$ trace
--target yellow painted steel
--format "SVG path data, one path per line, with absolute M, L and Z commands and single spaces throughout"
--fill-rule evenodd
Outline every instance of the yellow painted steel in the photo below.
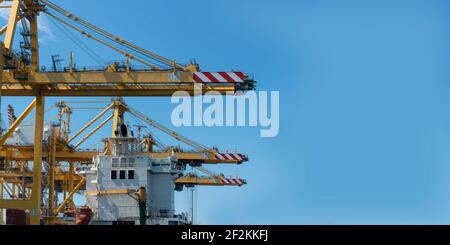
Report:
M 246 183 L 245 179 L 242 184 L 232 183 L 225 183 L 221 181 L 225 178 L 221 175 L 219 175 L 208 177 L 202 177 L 191 174 L 188 174 L 188 175 L 181 177 L 176 180 L 175 179 L 175 184 L 187 185 L 204 186 L 241 186 L 246 184 Z
M 17 128 L 23 121 L 31 112 L 34 108 L 36 105 L 36 98 L 25 110 L 10 127 L 6 133 L 0 138 L 0 146 L 4 144 L 7 140 L 14 132 Z
M 57 161 L 72 161 L 84 163 L 91 162 L 93 157 L 100 153 L 96 151 L 56 151 L 56 157 Z M 34 156 L 34 149 L 11 149 L 5 148 L 7 149 L 0 149 L 0 157 L 6 158 L 12 161 L 32 161 Z M 43 150 L 43 155 L 48 154 L 47 150 Z
M 48 214 L 49 218 L 48 219 L 48 223 L 51 225 L 55 224 L 54 211 L 56 203 L 55 181 L 56 161 L 56 157 L 57 135 L 54 131 L 50 137 L 50 139 L 48 161 L 49 166 L 48 179 Z
M 88 128 L 93 124 L 105 114 L 113 107 L 113 104 L 112 104 L 107 107 L 100 113 L 89 122 L 73 136 L 66 142 L 69 144 L 81 134 Z
M 19 11 L 21 2 L 21 0 L 13 0 L 13 3 L 10 10 L 10 15 L 9 17 L 8 24 L 5 36 L 5 48 L 10 49 L 12 48 L 13 43 L 15 35 L 18 18 Z
M 0 178 L 0 200 L 4 199 L 3 198 L 3 180 L 4 179 Z M 4 224 L 3 223 L 3 211 L 4 211 L 1 207 L 0 210 L 0 225 Z
M 10 183 L 14 183 L 21 184 L 21 182 L 19 179 L 19 178 L 26 177 L 32 177 L 33 175 L 33 173 L 29 173 L 23 174 L 16 172 L 7 173 L 1 172 L 0 174 L 0 178 L 4 179 L 5 182 Z M 55 173 L 53 178 L 55 182 L 56 181 L 64 181 L 65 178 L 68 178 L 69 174 L 70 173 L 63 173 L 57 172 L 59 173 Z M 77 175 L 72 177 L 73 181 L 73 182 L 77 183 L 83 178 Z M 16 182 L 13 180 L 17 180 Z
M 73 161 L 70 161 L 69 164 L 68 186 L 68 189 L 72 191 L 71 192 L 74 190 L 74 186 L 73 182 L 74 176 L 74 165 Z M 68 203 L 69 207 L 73 207 L 74 206 L 73 199 L 73 195 L 71 196 L 69 196 Z M 63 199 L 66 200 L 66 198 Z
M 5 26 L 0 29 L 0 35 L 2 35 L 6 33 L 8 26 L 8 25 Z M 19 21 L 23 18 L 20 16 L 19 16 L 17 17 L 17 21 Z
M 112 195 L 129 194 L 134 193 L 138 190 L 124 189 L 119 189 L 115 190 L 104 190 L 92 191 L 88 191 L 84 194 L 87 196 L 104 195 Z
M 45 100 L 43 96 L 37 96 L 36 99 L 35 127 L 34 146 L 33 172 L 33 185 L 31 199 L 30 222 L 31 225 L 40 225 L 41 209 L 41 182 L 42 176 L 41 172 L 42 168 L 42 146 L 43 134 L 44 114 Z
M 4 83 L 8 85 L 21 84 L 25 84 L 50 85 L 55 84 L 66 85 L 70 84 L 89 85 L 103 85 L 107 84 L 114 85 L 143 85 L 147 84 L 152 85 L 175 85 L 190 84 L 194 83 L 192 72 L 179 72 L 175 78 L 172 71 L 132 71 L 128 73 L 125 71 L 110 72 L 106 71 L 75 71 L 71 74 L 68 72 L 35 72 L 31 71 L 25 81 L 20 81 L 14 78 L 13 74 L 7 73 L 3 74 Z
M 31 58 L 31 67 L 32 71 L 39 71 L 39 38 L 38 25 L 38 21 L 37 14 L 32 14 L 28 19 L 30 27 L 29 33 L 30 31 L 31 48 L 32 52 L 31 53 L 32 57 Z M 31 10 L 36 13 L 38 9 L 35 8 L 36 4 L 31 0 L 25 0 L 25 1 L 27 8 Z
M 237 160 L 231 159 L 225 159 L 221 160 L 216 158 L 215 155 L 211 154 L 206 154 L 203 152 L 174 152 L 170 150 L 169 151 L 163 152 L 152 152 L 151 151 L 150 156 L 154 158 L 165 158 L 174 157 L 180 161 L 190 162 L 190 161 L 203 163 L 204 164 L 239 164 L 243 162 L 241 162 Z
M 85 137 L 79 142 L 74 146 L 75 149 L 79 147 L 82 144 L 89 138 L 94 134 L 100 129 L 108 122 L 112 119 L 113 115 L 110 116 L 102 122 L 99 126 L 94 129 Z
M 112 131 L 111 136 L 112 138 L 116 138 L 116 133 L 119 121 L 120 108 L 119 106 L 115 106 L 114 110 L 113 119 Z
M 83 178 L 76 187 L 72 190 L 68 196 L 63 202 L 56 210 L 55 213 L 56 215 L 60 213 L 61 213 L 68 203 L 72 202 L 74 194 L 81 189 L 81 188 L 85 183 L 85 179 Z
M 40 90 L 37 91 L 32 85 L 26 84 L 7 85 L 3 84 L 0 88 L 3 96 L 35 96 L 39 94 L 49 97 L 59 96 L 57 97 L 109 97 L 113 96 L 120 97 L 151 97 L 172 96 L 177 92 L 184 91 L 186 95 L 193 96 L 199 94 L 195 94 L 193 85 L 147 85 L 143 86 L 135 85 L 99 85 L 66 85 L 52 86 L 48 85 L 40 86 Z M 231 93 L 235 93 L 235 86 L 224 85 L 218 86 L 204 86 L 203 90 L 203 94 L 212 91 L 222 94 Z

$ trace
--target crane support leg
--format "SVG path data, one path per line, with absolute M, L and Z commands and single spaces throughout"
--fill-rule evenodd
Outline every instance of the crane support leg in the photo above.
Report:
M 38 19 L 36 14 L 35 14 L 31 17 L 30 22 L 30 32 L 31 36 L 30 37 L 31 41 L 32 57 L 32 70 L 38 72 L 39 70 L 39 52 L 38 33 Z
M 42 96 L 36 96 L 36 102 L 35 131 L 34 146 L 35 150 L 34 150 L 33 173 L 33 180 L 31 200 L 32 207 L 30 219 L 30 225 L 40 225 L 41 209 L 41 194 L 42 154 L 43 127 L 44 120 L 44 116 L 45 98 Z
M 0 199 L 3 199 L 3 179 L 0 179 Z M 0 208 L 0 225 L 4 224 L 3 223 L 3 210 L 4 209 Z
M 56 158 L 56 140 L 57 142 L 56 134 L 54 131 L 53 133 L 50 137 L 50 146 L 48 160 L 49 167 L 48 180 L 48 212 L 49 218 L 48 222 L 51 226 L 55 224 L 54 212 L 56 204 L 55 180 Z
M 69 172 L 68 183 L 69 187 L 68 189 L 70 190 L 69 193 L 73 191 L 74 187 L 73 183 L 74 171 L 74 162 L 71 161 L 69 164 Z M 72 198 L 69 198 L 68 203 L 69 207 L 74 207 Z M 66 197 L 63 199 L 66 200 Z

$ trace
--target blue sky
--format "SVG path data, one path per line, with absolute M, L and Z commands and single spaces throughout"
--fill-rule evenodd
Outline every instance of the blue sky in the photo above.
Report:
M 239 175 L 248 180 L 249 185 L 239 188 L 198 188 L 198 222 L 204 224 L 450 224 L 450 151 L 450 72 L 448 68 L 450 64 L 450 2 L 442 0 L 381 0 L 300 1 L 250 0 L 142 1 L 132 0 L 121 2 L 80 0 L 75 2 L 60 0 L 56 3 L 95 24 L 159 54 L 184 62 L 194 58 L 204 70 L 215 71 L 235 69 L 255 74 L 259 90 L 280 91 L 280 134 L 277 138 L 259 139 L 259 128 L 178 128 L 179 132 L 206 145 L 218 146 L 222 149 L 238 149 L 250 156 L 251 162 L 241 166 L 209 167 L 213 171 Z M 78 66 L 98 66 L 55 28 L 42 34 L 46 37 L 41 46 L 41 63 L 50 65 L 50 55 L 59 54 L 68 60 L 69 51 L 73 49 Z M 128 103 L 169 127 L 172 108 L 169 98 L 128 98 Z M 10 102 L 21 112 L 31 98 L 3 98 L 3 113 Z M 124 58 L 86 40 L 106 61 Z M 84 110 L 76 115 L 73 127 L 78 128 L 97 112 Z M 85 145 L 93 147 L 102 137 L 98 135 Z M 178 200 L 185 201 L 184 193 L 178 195 Z M 52 105 L 57 99 L 47 99 L 48 105 Z M 52 27 L 52 22 L 44 19 L 44 23 Z M 99 134 L 107 135 L 110 130 L 106 129 Z

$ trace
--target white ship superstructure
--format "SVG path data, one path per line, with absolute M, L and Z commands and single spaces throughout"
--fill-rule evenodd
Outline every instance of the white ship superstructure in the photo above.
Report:
M 148 155 L 140 154 L 137 140 L 134 138 L 118 137 L 109 139 L 110 144 L 112 151 L 110 155 L 99 155 L 94 159 L 94 163 L 90 170 L 86 172 L 86 191 L 87 205 L 92 209 L 94 214 L 91 223 L 99 225 L 124 224 L 139 224 L 139 212 L 138 203 L 134 194 L 140 188 L 144 187 L 147 191 L 146 225 L 176 225 L 189 223 L 187 215 L 183 214 L 178 215 L 175 213 L 174 198 L 174 193 L 175 189 L 174 180 L 183 175 L 184 168 L 177 164 L 177 160 L 173 158 L 161 159 L 153 159 Z

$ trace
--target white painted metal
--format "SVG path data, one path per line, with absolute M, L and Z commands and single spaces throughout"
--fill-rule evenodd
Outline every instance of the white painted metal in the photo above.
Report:
M 137 153 L 137 141 L 133 138 L 117 138 L 113 139 L 113 150 L 112 155 L 100 155 L 95 158 L 94 163 L 90 170 L 86 172 L 86 193 L 87 205 L 93 210 L 94 214 L 91 224 L 104 225 L 110 225 L 116 222 L 132 222 L 139 225 L 139 216 L 138 205 L 131 190 L 136 190 L 141 187 L 145 187 L 147 191 L 147 225 L 185 224 L 189 222 L 186 214 L 177 215 L 175 212 L 174 201 L 174 180 L 183 174 L 183 169 L 176 169 L 176 159 L 169 158 L 165 159 L 153 159 L 149 156 L 139 156 Z M 112 191 L 114 190 L 130 190 L 130 194 L 114 194 L 102 195 L 97 193 L 103 191 Z M 134 179 L 128 179 L 128 171 L 134 171 Z M 117 179 L 112 179 L 111 171 L 116 171 L 117 175 Z M 121 179 L 120 172 L 125 173 L 125 178 Z

